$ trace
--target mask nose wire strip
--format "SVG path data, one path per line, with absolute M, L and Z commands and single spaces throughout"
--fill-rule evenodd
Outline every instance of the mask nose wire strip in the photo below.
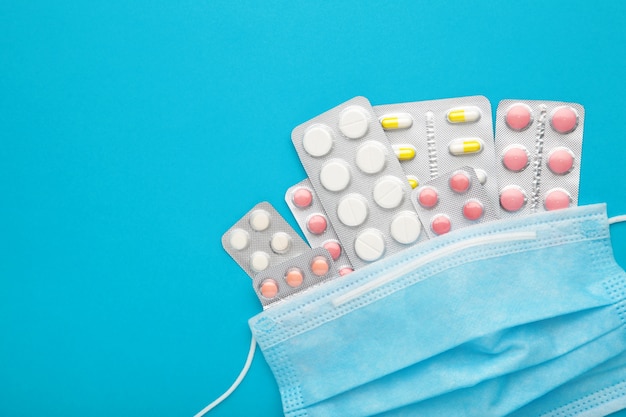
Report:
M 250 367 L 253 360 L 256 348 L 256 341 L 254 337 L 252 337 L 249 352 L 245 363 L 243 368 L 231 387 L 215 400 L 194 416 L 195 417 L 201 417 L 203 416 L 222 402 L 235 391 L 235 390 L 244 379 Z
M 621 222 L 626 222 L 626 214 L 622 215 L 620 215 L 609 218 L 608 221 L 609 225 Z

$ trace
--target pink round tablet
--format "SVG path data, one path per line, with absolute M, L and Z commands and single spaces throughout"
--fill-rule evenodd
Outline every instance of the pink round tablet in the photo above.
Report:
M 324 243 L 323 246 L 329 253 L 334 261 L 336 261 L 341 255 L 342 249 L 340 244 L 336 241 L 332 240 Z
M 468 174 L 463 171 L 459 171 L 451 176 L 449 181 L 449 185 L 452 190 L 458 193 L 466 192 L 469 188 L 470 184 L 470 178 Z
M 501 207 L 505 210 L 510 212 L 514 212 L 519 210 L 523 207 L 526 202 L 526 197 L 522 189 L 516 186 L 510 186 L 503 189 L 500 194 L 500 201 Z
M 344 276 L 354 271 L 352 268 L 348 267 L 344 267 L 339 270 L 339 272 L 340 276 Z
M 418 197 L 418 201 L 421 206 L 425 208 L 432 208 L 437 204 L 438 200 L 438 193 L 434 188 L 426 187 L 419 191 Z
M 274 298 L 278 293 L 278 285 L 276 281 L 272 279 L 268 278 L 269 279 L 266 279 L 261 283 L 259 291 L 261 292 L 262 296 L 268 299 Z
M 553 113 L 551 119 L 551 125 L 554 130 L 560 133 L 564 134 L 572 132 L 577 127 L 578 121 L 578 116 L 575 110 L 571 107 L 567 106 L 563 106 L 556 109 Z
M 502 161 L 504 165 L 509 171 L 518 172 L 524 170 L 528 165 L 529 160 L 528 157 L 528 153 L 525 148 L 521 145 L 514 145 L 505 149 L 503 156 Z
M 431 221 L 431 229 L 435 234 L 440 235 L 444 234 L 450 231 L 451 225 L 450 219 L 445 215 L 441 214 L 435 216 Z
M 484 208 L 482 204 L 477 200 L 469 200 L 464 204 L 463 209 L 463 214 L 465 218 L 472 221 L 477 220 L 481 218 L 484 212 Z
M 326 217 L 320 214 L 316 214 L 309 217 L 307 221 L 307 227 L 310 232 L 316 235 L 322 235 L 326 230 L 327 226 L 327 222 Z
M 505 121 L 508 126 L 512 129 L 517 131 L 521 131 L 526 129 L 532 123 L 531 111 L 529 107 L 523 104 L 519 103 L 512 106 L 508 109 L 505 117 Z
M 554 189 L 547 192 L 544 203 L 546 210 L 550 211 L 560 209 L 568 208 L 571 202 L 571 198 L 569 194 L 565 190 L 559 189 Z
M 573 154 L 569 149 L 565 148 L 558 148 L 553 150 L 549 155 L 547 164 L 550 170 L 557 175 L 561 175 L 569 173 L 573 167 L 574 158 Z
M 318 256 L 314 257 L 311 263 L 311 270 L 315 276 L 321 276 L 325 275 L 328 271 L 329 270 L 329 266 L 328 262 L 325 257 L 320 255 L 321 256 Z
M 293 267 L 288 270 L 285 276 L 285 280 L 290 287 L 294 287 L 294 288 L 299 286 L 303 283 L 304 277 L 303 271 L 296 267 Z
M 313 197 L 311 191 L 305 188 L 300 188 L 294 191 L 292 196 L 292 200 L 295 206 L 302 209 L 309 207 L 312 203 Z

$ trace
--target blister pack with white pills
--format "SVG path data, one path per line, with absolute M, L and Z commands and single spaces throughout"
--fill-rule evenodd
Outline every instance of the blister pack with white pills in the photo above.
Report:
M 412 199 L 420 219 L 424 225 L 430 237 L 435 237 L 463 227 L 498 219 L 498 210 L 495 204 L 491 201 L 485 188 L 480 182 L 472 167 L 462 167 L 447 173 L 443 173 L 435 179 L 429 181 L 413 190 Z
M 315 191 L 352 265 L 357 268 L 397 252 L 418 241 L 425 238 L 421 225 L 409 199 L 410 186 L 368 100 L 363 97 L 356 97 L 295 128 L 292 132 L 292 140 Z
M 258 273 L 265 270 L 271 266 L 279 264 L 297 256 L 308 250 L 309 246 L 275 209 L 269 202 L 262 202 L 255 206 L 226 232 L 222 237 L 222 244 L 227 253 L 244 269 L 249 276 L 253 277 Z
M 507 217 L 563 208 L 577 205 L 581 162 L 584 121 L 584 109 L 582 105 L 575 103 L 529 100 L 504 100 L 499 103 L 496 114 L 496 154 L 499 161 L 499 201 L 502 216 Z
M 271 304 L 285 299 L 307 289 L 320 284 L 329 279 L 338 277 L 337 270 L 328 251 L 320 247 L 310 249 L 298 256 L 282 263 L 271 267 L 255 275 L 253 279 L 253 287 L 265 310 Z
M 492 200 L 497 203 L 497 170 L 495 165 L 492 118 L 490 102 L 483 96 L 465 97 L 385 105 L 373 106 L 379 121 L 392 145 L 413 188 L 443 173 L 462 166 L 471 166 L 487 189 Z
M 352 267 L 339 241 L 336 233 L 315 193 L 309 180 L 305 179 L 287 190 L 285 197 L 286 202 L 305 236 L 309 244 L 312 248 L 321 247 L 325 248 L 330 254 L 338 269 L 339 274 L 343 276 L 353 271 Z

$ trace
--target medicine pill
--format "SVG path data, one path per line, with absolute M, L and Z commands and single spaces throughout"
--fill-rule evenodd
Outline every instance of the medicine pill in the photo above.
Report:
M 560 209 L 564 209 L 570 207 L 571 203 L 571 197 L 567 191 L 559 188 L 555 188 L 547 192 L 544 201 L 545 209 L 549 211 Z
M 402 182 L 398 178 L 391 176 L 386 176 L 378 180 L 373 189 L 373 198 L 376 203 L 379 206 L 385 209 L 393 209 L 399 206 L 403 202 L 405 191 Z
M 563 147 L 559 147 L 552 150 L 548 156 L 548 160 L 547 164 L 549 169 L 555 174 L 559 175 L 563 175 L 568 173 L 572 170 L 574 162 L 574 156 L 572 152 L 568 149 Z
M 394 145 L 392 147 L 399 161 L 410 161 L 414 159 L 416 155 L 416 150 L 414 146 L 409 144 L 400 144 Z
M 517 172 L 524 170 L 528 166 L 529 162 L 529 156 L 528 152 L 524 146 L 519 144 L 515 144 L 505 148 L 502 158 L 503 165 L 510 171 Z
M 518 131 L 522 131 L 528 128 L 532 122 L 532 117 L 531 110 L 529 106 L 524 104 L 519 103 L 510 107 L 505 113 L 505 119 L 507 126 L 513 130 Z
M 350 106 L 341 113 L 339 121 L 339 128 L 343 135 L 351 139 L 358 139 L 364 137 L 368 131 L 369 119 L 367 112 L 360 106 Z
M 270 246 L 275 253 L 280 254 L 286 253 L 290 249 L 291 245 L 291 237 L 287 233 L 283 232 L 276 232 L 272 237 L 270 242 Z
M 304 274 L 301 268 L 293 267 L 288 269 L 285 276 L 285 280 L 288 285 L 293 288 L 296 288 L 303 284 L 304 278 Z M 272 297 L 267 297 L 270 298 Z
M 260 209 L 261 210 L 256 210 L 250 214 L 250 224 L 253 230 L 258 231 L 264 231 L 269 227 L 270 223 L 270 215 L 267 211 Z
M 316 256 L 311 263 L 311 270 L 315 276 L 322 276 L 329 272 L 330 266 L 327 259 L 323 256 Z
M 477 220 L 481 218 L 484 212 L 483 204 L 479 201 L 473 199 L 466 202 L 463 206 L 463 214 L 465 218 L 472 221 Z
M 261 283 L 260 290 L 260 291 L 264 298 L 270 299 L 274 297 L 278 294 L 278 284 L 275 280 L 271 279 L 266 279 Z
M 241 229 L 236 229 L 231 232 L 229 236 L 229 240 L 230 246 L 234 249 L 239 251 L 244 249 L 248 247 L 250 240 L 249 234 L 245 230 Z
M 340 257 L 342 253 L 341 245 L 335 240 L 330 240 L 332 241 L 324 242 L 323 246 L 329 253 L 334 261 L 337 261 Z
M 500 204 L 502 208 L 508 212 L 515 212 L 520 210 L 526 204 L 527 200 L 526 194 L 521 187 L 513 185 L 503 189 L 500 194 Z
M 360 259 L 370 262 L 375 261 L 381 258 L 385 251 L 385 241 L 381 232 L 376 229 L 366 229 L 357 236 L 355 243 L 355 250 Z
M 250 268 L 255 272 L 259 272 L 263 271 L 269 267 L 270 261 L 270 257 L 267 252 L 261 251 L 256 251 L 251 255 L 250 260 Z
M 437 191 L 433 188 L 429 187 L 423 187 L 418 194 L 417 200 L 422 207 L 428 208 L 432 208 L 437 204 L 438 200 L 438 195 Z
M 351 176 L 349 168 L 345 162 L 341 160 L 330 160 L 322 168 L 320 174 L 320 182 L 325 189 L 329 191 L 338 192 L 346 189 L 350 182 Z
M 341 199 L 337 207 L 337 215 L 339 220 L 345 225 L 351 227 L 356 227 L 362 225 L 367 218 L 369 210 L 366 199 L 358 194 L 349 194 Z
M 320 157 L 329 153 L 332 147 L 333 141 L 333 136 L 332 131 L 323 125 L 311 126 L 305 133 L 303 139 L 303 147 L 308 154 L 314 157 Z
M 386 159 L 386 150 L 382 145 L 374 141 L 368 141 L 358 148 L 355 158 L 357 167 L 363 172 L 367 174 L 376 174 L 382 171 L 385 165 Z
M 304 187 L 301 187 L 294 191 L 292 198 L 292 201 L 295 206 L 301 209 L 304 209 L 310 207 L 313 201 L 313 197 L 312 192 L 308 189 Z
M 469 107 L 456 108 L 452 109 L 447 112 L 447 120 L 451 123 L 473 123 L 478 121 L 481 116 L 481 112 L 479 108 L 475 106 L 467 106 Z
M 564 134 L 569 133 L 575 130 L 578 124 L 578 115 L 575 109 L 569 106 L 562 106 L 554 110 L 552 114 L 550 119 L 550 123 L 553 129 L 558 132 Z
M 441 214 L 434 216 L 431 222 L 431 230 L 437 235 L 441 235 L 447 233 L 451 230 L 451 224 L 450 219 L 448 216 Z
M 381 125 L 385 130 L 406 129 L 411 127 L 413 123 L 413 120 L 410 114 L 406 113 L 399 113 L 395 114 L 388 114 L 381 117 L 379 119 Z
M 394 218 L 391 224 L 390 231 L 394 239 L 399 242 L 405 244 L 411 244 L 417 241 L 421 233 L 422 225 L 416 213 L 408 211 L 405 211 L 397 214 Z
M 458 171 L 453 174 L 450 178 L 449 182 L 450 188 L 454 191 L 458 193 L 464 193 L 469 189 L 471 182 L 469 175 L 464 171 Z
M 307 229 L 312 233 L 316 235 L 321 235 L 326 231 L 327 227 L 327 221 L 325 216 L 321 214 L 315 214 L 310 216 L 307 222 Z
M 449 143 L 448 148 L 449 152 L 453 155 L 457 156 L 476 153 L 480 152 L 483 148 L 482 141 L 479 139 L 466 139 L 461 138 L 453 140 Z

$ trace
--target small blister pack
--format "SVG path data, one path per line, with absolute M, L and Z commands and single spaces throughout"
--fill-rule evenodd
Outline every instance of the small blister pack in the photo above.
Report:
M 375 111 L 384 130 L 413 188 L 443 173 L 462 166 L 471 166 L 487 189 L 492 202 L 497 203 L 497 170 L 495 165 L 492 118 L 490 102 L 483 96 L 465 97 L 373 106 Z
M 502 217 L 521 215 L 542 211 L 559 209 L 577 205 L 578 196 L 584 122 L 584 109 L 580 104 L 563 102 L 528 100 L 504 100 L 499 103 L 496 114 L 496 154 L 499 161 L 499 202 Z
M 309 179 L 344 248 L 352 265 L 357 268 L 399 251 L 416 242 L 426 238 L 418 218 L 409 200 L 410 188 L 399 162 L 368 100 L 363 97 L 356 97 L 295 128 L 292 132 L 292 140 Z
M 430 237 L 435 237 L 457 229 L 488 221 L 499 219 L 498 210 L 489 197 L 485 188 L 480 182 L 472 167 L 462 167 L 439 176 L 416 188 L 412 193 L 412 200 L 421 221 Z
M 287 190 L 285 197 L 286 202 L 305 236 L 309 244 L 312 248 L 321 247 L 327 249 L 338 268 L 339 274 L 343 276 L 353 271 L 352 267 L 332 225 L 329 221 L 327 216 L 316 195 L 309 180 L 305 179 Z
M 269 202 L 263 202 L 256 205 L 237 222 L 222 236 L 222 244 L 227 253 L 243 268 L 250 277 L 275 265 L 279 264 L 297 256 L 308 250 L 309 246 L 275 209 Z
M 326 249 L 317 247 L 308 250 L 296 257 L 262 271 L 255 275 L 253 279 L 253 287 L 264 309 L 270 305 L 321 283 L 332 278 L 338 277 L 337 270 L 330 254 Z

